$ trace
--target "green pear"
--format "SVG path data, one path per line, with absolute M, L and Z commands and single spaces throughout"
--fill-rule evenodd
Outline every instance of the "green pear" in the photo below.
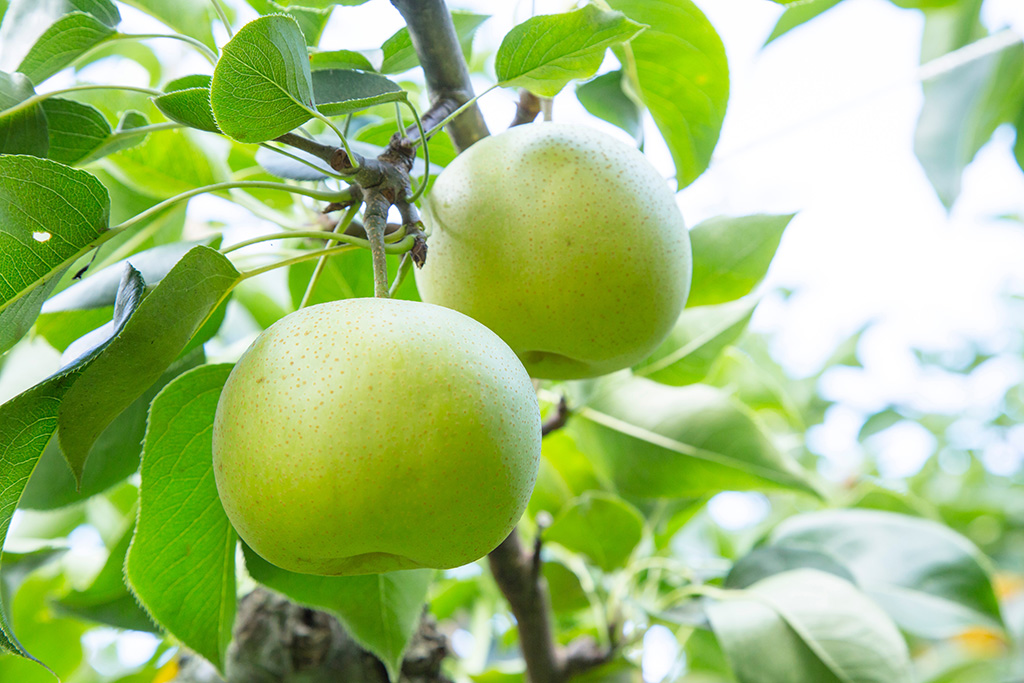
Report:
M 218 404 L 213 430 L 213 456 L 216 484 L 226 513 L 242 539 L 266 561 L 295 572 L 325 575 L 365 574 L 420 567 L 451 568 L 476 560 L 495 548 L 517 524 L 532 491 L 540 456 L 541 426 L 538 401 L 527 373 L 509 347 L 483 325 L 455 311 L 423 303 L 381 299 L 351 299 L 308 307 L 281 319 L 256 339 L 231 372 Z
M 422 300 L 464 312 L 489 327 L 510 345 L 533 378 L 576 379 L 600 376 L 632 365 L 647 357 L 669 333 L 681 312 L 689 291 L 692 267 L 689 235 L 669 185 L 638 150 L 596 130 L 574 125 L 539 123 L 516 127 L 472 145 L 439 175 L 424 205 L 424 220 L 430 231 L 427 263 L 415 276 Z

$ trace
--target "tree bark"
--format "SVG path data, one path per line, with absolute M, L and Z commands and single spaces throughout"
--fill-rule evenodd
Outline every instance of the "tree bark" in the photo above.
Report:
M 232 642 L 227 654 L 226 678 L 221 678 L 213 666 L 200 657 L 183 655 L 178 673 L 172 683 L 337 683 L 388 683 L 387 671 L 378 659 L 358 646 L 334 617 L 324 612 L 302 607 L 267 589 L 258 588 L 240 600 Z M 428 617 L 423 620 L 408 649 L 402 667 L 400 681 L 404 683 L 451 683 L 441 672 L 441 663 L 447 652 L 446 638 L 438 632 L 432 619 Z
M 406 21 L 412 43 L 424 72 L 427 86 L 435 106 L 441 101 L 449 100 L 460 106 L 469 101 L 474 95 L 469 73 L 449 11 L 444 0 L 390 0 Z M 464 150 L 483 137 L 488 135 L 487 126 L 478 107 L 474 104 L 448 124 L 447 129 L 457 150 Z

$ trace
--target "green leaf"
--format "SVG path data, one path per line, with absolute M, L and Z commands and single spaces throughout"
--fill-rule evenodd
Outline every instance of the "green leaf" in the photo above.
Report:
M 353 70 L 329 69 L 312 72 L 312 84 L 317 107 L 321 113 L 330 116 L 353 113 L 378 104 L 407 100 L 407 94 L 395 83 L 380 75 Z
M 85 253 L 108 228 L 109 198 L 104 186 L 93 175 L 51 161 L 30 156 L 0 155 L 0 312 L 55 276 Z
M 336 617 L 358 644 L 379 658 L 384 664 L 392 681 L 397 681 L 405 650 L 418 626 L 434 570 L 421 569 L 370 575 L 338 577 L 324 577 L 293 573 L 270 564 L 243 544 L 247 571 L 254 579 L 304 605 L 328 611 Z
M 380 71 L 386 74 L 393 74 L 405 72 L 419 65 L 419 61 L 407 28 L 403 27 L 384 42 L 382 46 L 383 59 Z M 464 56 L 467 61 L 471 58 L 473 38 L 477 29 L 489 16 L 460 11 L 452 11 L 451 17 Z
M 73 12 L 62 17 L 45 31 L 31 48 L 19 66 L 18 71 L 28 76 L 34 83 L 39 84 L 68 66 L 86 52 L 114 35 L 115 30 L 92 15 L 81 12 Z
M 528 509 L 533 516 L 540 510 L 546 510 L 556 516 L 561 510 L 562 506 L 575 496 L 581 496 L 592 490 L 600 490 L 609 488 L 608 484 L 600 479 L 590 458 L 577 447 L 573 438 L 564 430 L 560 430 L 545 437 L 542 442 L 542 456 L 537 479 Z
M 42 306 L 59 282 L 64 271 L 60 271 L 52 276 L 43 284 L 34 288 L 21 298 L 0 311 L 0 354 L 6 352 L 30 330 L 38 317 Z
M 54 560 L 62 556 L 66 549 L 46 545 L 26 551 L 17 550 L 9 546 L 2 556 L 4 571 L 0 583 L 0 602 L 4 607 L 4 619 L 16 625 L 27 646 L 47 662 L 42 667 L 39 660 L 32 661 L 18 657 L 0 657 L 0 680 L 24 683 L 31 681 L 53 682 L 56 676 L 68 676 L 81 661 L 81 648 L 75 646 L 81 634 L 81 628 L 69 628 L 66 620 L 54 619 L 48 608 L 48 603 L 56 584 L 62 577 L 51 570 L 46 572 L 50 578 L 43 578 L 38 570 L 52 566 Z
M 285 9 L 284 13 L 294 18 L 298 23 L 303 34 L 307 46 L 315 47 L 320 40 L 324 29 L 331 15 L 333 7 L 321 9 L 300 6 Z
M 777 413 L 796 429 L 805 429 L 801 407 L 790 393 L 791 389 L 780 375 L 778 368 L 767 367 L 736 347 L 728 347 L 723 352 L 713 367 L 707 379 L 708 384 L 725 389 L 736 398 L 755 411 L 771 411 Z
M 603 74 L 576 87 L 576 96 L 587 111 L 597 117 L 621 128 L 632 135 L 640 143 L 643 139 L 642 112 L 636 102 L 627 95 L 623 88 L 623 72 L 619 70 Z
M 197 368 L 172 381 L 155 399 L 150 410 L 142 460 L 138 525 L 126 559 L 126 573 L 134 593 L 159 626 L 223 671 L 227 646 L 230 640 L 235 613 L 235 556 L 237 537 L 219 501 L 212 465 L 212 433 L 214 413 L 231 365 L 213 365 Z
M 74 380 L 74 372 L 67 374 L 59 374 L 21 394 L 0 406 L 0 498 L 0 543 L 6 538 L 19 497 L 33 470 L 43 449 L 56 427 L 56 412 L 61 398 Z M 30 657 L 14 636 L 9 616 L 10 606 L 0 593 L 0 645 L 0 651 Z M 4 558 L 0 555 L 0 570 Z
M 364 4 L 370 0 L 282 0 L 279 4 L 286 7 L 296 5 L 319 8 L 328 8 L 335 5 L 342 6 L 358 6 Z
M 772 576 L 743 591 L 729 592 L 724 599 L 706 607 L 706 613 L 739 683 L 912 683 L 911 667 L 906 642 L 888 616 L 850 583 L 833 575 L 811 569 L 801 569 Z
M 570 80 L 588 78 L 597 71 L 609 46 L 628 41 L 645 28 L 620 12 L 600 10 L 596 5 L 587 5 L 581 9 L 561 14 L 536 16 L 514 27 L 504 38 L 496 56 L 495 68 L 499 84 L 506 87 L 523 87 L 540 96 L 553 98 Z
M 813 19 L 839 4 L 840 0 L 804 0 L 794 3 L 783 12 L 765 43 L 770 43 L 795 28 Z
M 312 71 L 324 69 L 353 69 L 365 71 L 375 71 L 374 67 L 367 57 L 359 52 L 347 50 L 334 50 L 336 51 L 313 52 L 310 56 L 310 67 Z
M 950 6 L 958 3 L 961 0 L 890 0 L 895 6 L 906 9 L 926 9 Z
M 12 115 L 0 116 L 0 154 L 27 154 L 44 158 L 48 152 L 49 140 L 46 116 L 42 106 L 37 104 Z M 18 73 L 11 74 L 0 72 L 0 112 L 10 108 L 35 95 L 31 81 L 25 75 Z
M 309 62 L 303 35 L 298 24 L 293 18 L 282 15 L 271 15 L 254 20 L 242 27 L 224 47 L 214 72 L 211 87 L 211 104 L 217 124 L 226 135 L 241 142 L 259 142 L 271 139 L 290 131 L 309 120 L 314 104 Z
M 556 614 L 575 612 L 590 607 L 590 603 L 577 575 L 562 563 L 553 558 L 545 558 L 541 568 L 541 572 L 548 586 L 551 605 Z M 434 601 L 431 601 L 431 608 L 434 609 Z
M 93 17 L 106 26 L 114 29 L 120 21 L 120 15 L 115 5 L 109 0 L 49 0 L 43 3 L 36 0 L 13 0 L 0 25 L 0 69 L 11 71 L 19 70 L 17 67 L 44 33 L 65 15 L 75 12 L 84 13 Z
M 1022 107 L 1016 123 L 1016 135 L 1013 153 L 1019 167 L 1024 171 L 1024 105 Z
M 134 254 L 127 258 L 114 263 L 68 287 L 46 302 L 43 308 L 43 318 L 64 312 L 104 308 L 113 306 L 121 277 L 125 264 L 129 264 L 141 273 L 147 285 L 151 288 L 161 282 L 174 267 L 192 248 L 201 245 L 217 248 L 220 242 L 220 237 L 193 242 L 180 241 L 159 246 Z
M 729 93 L 729 71 L 723 44 L 710 22 L 690 0 L 664 0 L 652 3 L 645 0 L 610 0 L 611 7 L 621 11 L 633 20 L 650 26 L 625 48 L 615 50 L 642 102 L 647 106 L 667 145 L 675 163 L 678 188 L 686 187 L 707 168 L 724 120 Z
M 195 142 L 187 130 L 169 130 L 149 137 L 144 144 L 110 155 L 104 167 L 119 181 L 131 188 L 153 197 L 166 198 L 202 186 L 217 183 L 226 178 L 226 170 L 207 156 L 202 147 Z
M 177 79 L 168 83 L 165 87 L 166 94 L 153 98 L 153 102 L 162 113 L 172 120 L 200 130 L 219 133 L 219 128 L 214 117 L 210 102 L 210 88 L 211 76 L 195 75 Z
M 872 415 L 865 421 L 857 435 L 857 439 L 862 442 L 875 434 L 882 432 L 905 419 L 903 415 L 893 409 L 889 408 Z
M 768 215 L 760 214 L 746 217 L 718 217 L 702 222 L 690 231 L 693 254 L 693 278 L 687 305 L 691 307 L 725 303 L 749 294 L 764 277 L 779 245 L 783 232 L 795 215 Z
M 148 86 L 154 87 L 160 82 L 163 71 L 163 67 L 157 54 L 152 47 L 141 42 L 126 40 L 108 41 L 89 52 L 74 62 L 75 71 L 79 72 L 89 65 L 111 57 L 129 59 L 145 69 L 149 76 Z
M 110 125 L 100 111 L 90 105 L 71 100 L 56 98 L 49 98 L 42 103 L 48 123 L 49 143 L 48 157 L 60 163 L 72 165 L 86 157 L 112 134 Z
M 57 439 L 51 439 L 44 450 L 19 502 L 19 508 L 49 510 L 81 502 L 106 490 L 124 480 L 138 470 L 148 411 L 151 402 L 164 386 L 183 372 L 195 367 L 204 361 L 204 354 L 198 351 L 186 355 L 176 362 L 149 388 L 134 402 L 111 422 L 91 448 L 80 486 L 68 466 Z
M 123 113 L 114 131 L 99 145 L 90 152 L 85 158 L 81 159 L 79 163 L 86 164 L 111 154 L 138 146 L 146 139 L 147 133 L 134 133 L 133 129 L 147 126 L 149 122 L 139 111 L 130 110 Z
M 211 48 L 215 47 L 211 26 L 211 21 L 215 16 L 212 4 L 207 0 L 123 0 L 126 4 L 136 8 L 154 17 L 176 31 L 198 39 Z
M 56 611 L 83 619 L 123 629 L 156 632 L 156 627 L 129 591 L 125 582 L 124 573 L 125 560 L 135 527 L 134 521 L 127 528 L 114 546 L 110 548 L 108 559 L 90 584 L 82 590 L 72 590 L 55 602 Z
M 623 567 L 642 537 L 644 520 L 639 511 L 627 502 L 614 494 L 592 490 L 565 506 L 549 528 L 544 533 L 545 540 L 558 543 L 569 550 L 586 555 L 592 562 L 607 573 Z
M 832 574 L 855 584 L 855 579 L 848 569 L 837 560 L 821 551 L 785 546 L 767 546 L 754 549 L 736 562 L 726 577 L 724 583 L 725 588 L 738 589 L 746 588 L 761 580 L 787 571 L 804 568 L 814 569 Z
M 361 249 L 341 253 L 328 258 L 314 288 L 309 305 L 350 298 L 373 296 L 373 283 L 372 260 L 367 250 Z M 293 307 L 297 308 L 301 302 L 315 267 L 315 263 L 311 261 L 292 265 L 288 270 L 288 289 Z
M 770 538 L 773 545 L 807 549 L 826 553 L 847 567 L 863 590 L 878 601 L 903 630 L 928 638 L 946 638 L 972 626 L 1002 627 L 1002 619 L 989 572 L 990 562 L 966 538 L 935 522 L 919 518 L 872 510 L 834 510 L 791 517 L 777 527 Z
M 137 306 L 141 280 L 136 272 L 130 269 L 125 272 L 121 293 L 115 311 L 114 327 L 109 337 L 99 343 L 93 351 L 78 359 L 55 374 L 0 406 L 0 548 L 4 544 L 18 501 L 45 447 L 57 428 L 57 416 L 61 401 L 91 362 L 122 330 Z M 31 657 L 14 637 L 9 616 L 9 607 L 0 593 L 0 651 Z
M 643 378 L 632 378 L 622 381 L 606 380 L 582 407 L 576 408 L 569 424 L 581 447 L 624 494 L 642 497 L 683 497 L 703 495 L 723 490 L 773 489 L 781 488 L 816 493 L 807 476 L 790 458 L 778 451 L 747 410 L 724 393 L 708 386 L 668 387 Z
M 914 151 L 943 204 L 949 209 L 960 194 L 962 172 L 1000 124 L 1013 121 L 1024 101 L 1024 45 L 1017 43 L 999 52 L 982 57 L 922 82 L 925 99 L 915 133 Z M 949 12 L 928 13 L 925 32 L 925 41 L 950 41 L 943 18 Z M 946 43 L 950 49 L 961 47 L 956 39 Z
M 654 352 L 651 356 L 634 368 L 635 375 L 647 377 L 664 384 L 679 386 L 696 383 L 704 379 L 724 349 L 735 342 L 745 330 L 759 299 L 751 298 L 717 305 L 686 308 L 667 338 Z
M 143 394 L 167 369 L 223 301 L 240 277 L 228 259 L 217 251 L 204 246 L 196 246 L 185 255 L 144 300 L 123 331 L 88 368 L 68 392 L 60 407 L 58 434 L 62 451 L 76 478 L 81 480 L 87 457 L 98 437 L 117 416 Z

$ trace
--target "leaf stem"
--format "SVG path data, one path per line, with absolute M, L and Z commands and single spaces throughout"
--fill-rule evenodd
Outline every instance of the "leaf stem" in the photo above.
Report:
M 410 251 L 403 254 L 399 264 L 398 271 L 394 280 L 391 284 L 389 290 L 389 297 L 394 297 L 397 291 L 400 287 L 411 270 L 413 263 Z
M 183 128 L 187 126 L 176 122 L 161 122 L 133 128 L 123 129 L 112 133 L 108 140 L 126 137 L 139 134 L 146 134 L 153 132 Z
M 316 258 L 321 258 L 345 252 L 357 248 L 354 244 L 345 244 L 321 250 L 310 251 L 295 257 L 274 263 L 241 273 L 241 279 L 244 280 L 278 268 L 289 266 Z
M 229 38 L 233 36 L 233 31 L 225 9 L 220 0 L 211 0 L 218 17 L 222 23 Z
M 499 86 L 496 84 L 491 86 L 479 94 L 475 95 L 435 125 L 426 132 L 426 137 L 430 137 L 435 134 L 451 121 L 468 109 L 475 106 L 477 100 L 495 89 Z
M 285 267 L 313 259 L 335 255 L 358 247 L 352 244 L 345 244 L 326 249 L 309 251 L 289 259 L 271 264 L 242 273 L 241 279 L 246 279 L 281 267 Z M 401 253 L 412 248 L 414 238 L 410 235 L 389 246 L 396 250 L 392 253 Z M 325 239 L 330 238 L 330 233 L 321 233 L 320 238 Z
M 407 100 L 405 102 L 412 112 L 422 145 L 425 169 L 422 182 L 419 187 L 415 190 L 412 196 L 406 199 L 406 202 L 411 204 L 421 197 L 429 181 L 430 166 L 429 153 L 429 144 L 425 136 L 421 118 L 415 106 Z
M 318 166 L 309 161 L 280 148 L 272 146 L 263 141 L 259 146 L 268 150 L 275 152 L 307 166 L 319 172 L 336 179 L 344 179 L 344 176 L 338 174 L 332 170 L 328 170 Z
M 400 135 L 404 135 L 405 131 L 405 126 L 401 111 L 401 104 L 397 100 L 394 104 L 396 125 L 397 131 Z
M 290 230 L 255 237 L 220 249 L 221 253 L 225 255 L 243 248 L 264 242 L 282 239 L 300 238 L 305 239 L 321 239 L 329 241 L 342 242 L 350 245 L 370 249 L 369 240 L 340 232 L 310 231 Z M 404 248 L 396 248 L 396 245 L 402 245 L 406 243 L 404 234 L 394 233 L 385 244 L 386 253 L 392 254 L 403 253 L 408 250 Z M 349 223 L 352 218 L 348 218 Z
M 335 132 L 338 136 L 349 160 L 352 174 L 359 169 L 361 165 L 357 162 L 358 157 L 354 156 L 347 140 L 345 136 L 340 129 L 335 126 L 333 122 L 326 116 L 321 113 L 315 108 L 307 109 L 317 118 L 323 122 Z
M 177 33 L 169 34 L 153 34 L 118 34 L 107 40 L 134 40 L 163 39 L 174 39 L 188 44 L 193 47 L 198 51 L 214 66 L 218 60 L 217 54 L 206 45 L 200 41 L 187 35 Z
M 312 297 L 313 292 L 327 261 L 327 256 L 321 256 L 316 264 L 298 308 L 301 309 L 307 306 Z M 343 233 L 355 216 L 359 208 L 360 204 L 353 204 L 346 212 L 333 229 L 332 233 Z
M 0 119 L 18 113 L 52 97 L 68 93 L 75 92 L 102 89 L 108 89 L 132 91 L 144 93 L 153 96 L 159 96 L 165 94 L 161 91 L 144 87 L 124 85 L 84 84 L 60 89 L 34 95 L 11 107 L 0 112 Z
M 740 591 L 732 591 L 714 586 L 705 584 L 689 584 L 673 591 L 666 595 L 661 601 L 661 608 L 666 609 L 684 600 L 696 597 L 711 597 L 719 600 L 734 597 L 739 597 Z
M 146 220 L 175 204 L 200 194 L 235 188 L 270 189 L 277 189 L 329 202 L 347 200 L 350 196 L 348 190 L 336 191 L 322 191 L 281 183 L 265 181 L 229 181 L 192 189 L 167 199 L 128 219 L 117 226 L 111 228 L 101 239 L 108 239 L 111 234 L 123 231 L 138 223 Z

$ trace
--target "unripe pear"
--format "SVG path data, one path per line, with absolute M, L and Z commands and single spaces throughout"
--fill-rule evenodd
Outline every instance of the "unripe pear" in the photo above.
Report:
M 540 457 L 540 414 L 535 392 L 527 373 L 509 347 L 483 325 L 455 311 L 423 303 L 381 299 L 352 299 L 305 308 L 282 319 L 259 336 L 230 373 L 218 405 L 212 434 L 215 480 L 226 513 L 243 540 L 264 559 L 287 570 L 322 575 L 365 574 L 420 567 L 451 568 L 479 559 L 499 544 L 518 522 L 532 490 Z
M 455 159 L 438 177 L 424 205 L 424 221 L 431 230 L 426 266 L 415 275 L 422 300 L 460 311 L 487 325 L 511 346 L 533 378 L 574 379 L 598 376 L 633 365 L 649 355 L 673 328 L 689 293 L 692 267 L 689 236 L 669 185 L 638 150 L 599 131 L 576 125 L 540 123 L 520 126 L 478 142 Z

